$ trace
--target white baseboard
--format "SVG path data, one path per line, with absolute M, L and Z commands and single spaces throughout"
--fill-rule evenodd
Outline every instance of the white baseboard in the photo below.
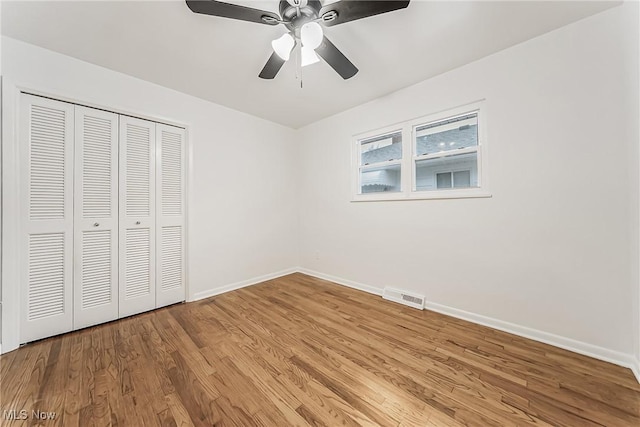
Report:
M 195 293 L 188 301 L 195 301 L 207 298 L 221 294 L 253 285 L 287 275 L 298 272 L 298 268 L 294 267 L 285 270 L 261 276 L 230 284 L 220 287 Z
M 631 369 L 640 384 L 640 362 L 633 355 L 619 352 L 550 333 L 481 315 L 431 302 L 425 301 L 425 309 L 433 311 L 471 322 L 544 343 L 570 351 Z M 299 268 L 298 272 L 376 295 L 382 295 L 383 289 L 303 268 Z
M 333 276 L 322 273 L 304 268 L 298 268 L 298 272 L 321 279 L 326 280 L 348 287 L 370 293 L 375 295 L 382 296 L 383 292 L 382 288 L 366 285 L 361 283 Z
M 631 368 L 632 371 L 635 376 L 635 377 L 640 384 L 640 359 L 636 359 L 634 364 Z
M 425 302 L 425 309 L 447 315 L 502 331 L 557 347 L 590 357 L 628 368 L 634 370 L 635 359 L 632 354 L 627 354 L 569 338 L 512 323 L 450 307 L 430 302 Z

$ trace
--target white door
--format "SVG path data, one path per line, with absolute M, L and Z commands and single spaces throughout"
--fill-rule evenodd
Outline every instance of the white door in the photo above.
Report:
M 73 328 L 77 329 L 117 319 L 118 315 L 118 114 L 77 106 L 75 106 L 75 140 L 74 221 L 74 312 Z
M 156 308 L 155 255 L 155 123 L 125 116 L 120 116 L 120 141 L 119 230 L 119 317 L 124 317 Z
M 185 134 L 184 129 L 161 124 L 156 124 L 156 161 L 157 169 L 156 173 L 157 215 L 156 219 L 157 231 L 157 257 L 156 275 L 157 279 L 156 298 L 156 306 L 161 307 L 185 300 L 185 164 Z
M 19 148 L 21 216 L 20 224 L 21 316 L 20 342 L 24 343 L 72 330 L 73 315 L 72 300 L 73 224 L 73 181 L 74 105 L 39 97 L 23 94 L 20 98 Z

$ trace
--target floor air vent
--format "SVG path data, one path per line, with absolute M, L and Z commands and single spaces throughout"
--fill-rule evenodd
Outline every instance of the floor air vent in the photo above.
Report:
M 424 296 L 393 288 L 385 287 L 383 293 L 383 298 L 388 300 L 406 305 L 415 308 L 420 309 L 424 309 L 424 302 L 425 298 Z

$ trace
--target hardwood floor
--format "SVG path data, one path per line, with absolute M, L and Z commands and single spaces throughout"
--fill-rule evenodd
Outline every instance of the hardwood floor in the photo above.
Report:
M 450 426 L 467 425 L 640 426 L 640 387 L 629 370 L 519 337 L 435 313 L 408 308 L 377 297 L 300 274 L 296 274 L 194 303 L 182 304 L 34 343 L 0 357 L 0 425 L 38 425 L 31 411 L 56 412 L 55 420 L 42 421 L 40 425 L 195 426 Z M 28 410 L 26 421 L 7 421 L 12 416 L 19 418 L 21 409 Z

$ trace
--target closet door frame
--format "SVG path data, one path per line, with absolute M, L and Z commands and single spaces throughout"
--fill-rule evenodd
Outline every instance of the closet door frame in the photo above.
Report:
M 88 94 L 93 100 L 88 102 L 86 98 L 73 97 L 60 92 L 60 88 L 52 84 L 0 76 L 2 92 L 1 102 L 2 126 L 2 169 L 1 174 L 2 196 L 2 210 L 0 268 L 1 280 L 0 293 L 2 300 L 0 307 L 0 355 L 16 349 L 25 341 L 21 338 L 22 293 L 20 267 L 23 259 L 20 252 L 22 229 L 21 219 L 22 211 L 21 202 L 22 198 L 19 160 L 23 149 L 19 142 L 20 135 L 19 126 L 21 104 L 20 100 L 21 94 L 33 95 L 87 107 L 113 112 L 117 114 L 136 117 L 155 122 L 167 124 L 185 129 L 185 169 L 186 175 L 185 188 L 185 219 L 189 217 L 189 201 L 192 200 L 193 159 L 190 127 L 187 123 L 174 120 L 168 117 L 154 116 L 138 110 L 134 110 L 114 104 L 98 93 Z M 189 285 L 188 230 L 188 221 L 185 221 L 185 297 L 188 302 L 195 299 Z

